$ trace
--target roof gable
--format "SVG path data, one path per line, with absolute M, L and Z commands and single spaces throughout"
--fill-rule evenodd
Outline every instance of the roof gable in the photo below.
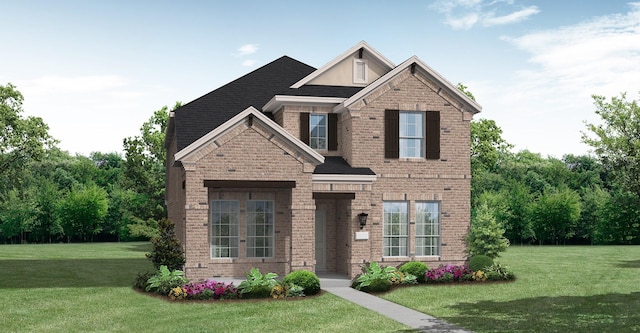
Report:
M 180 162 L 188 160 L 198 159 L 198 152 L 204 149 L 210 145 L 215 145 L 215 140 L 248 120 L 250 128 L 252 122 L 258 122 L 303 156 L 308 160 L 315 164 L 320 164 L 324 163 L 324 157 L 304 143 L 289 133 L 276 123 L 254 107 L 249 107 L 224 123 L 192 143 L 185 148 L 178 151 L 174 157 L 176 162 Z
M 260 107 L 267 103 L 273 96 L 286 89 L 301 78 L 313 72 L 315 68 L 286 56 L 284 56 L 253 71 L 219 88 L 210 92 L 175 110 L 175 129 L 177 140 L 177 149 L 180 151 L 250 106 Z
M 291 88 L 299 88 L 305 85 L 353 86 L 359 86 L 361 87 L 367 84 L 358 84 L 353 82 L 354 64 L 354 59 L 362 59 L 368 62 L 368 74 L 369 78 L 368 82 L 372 82 L 395 67 L 393 63 L 362 40 L 361 42 L 357 44 L 325 65 L 303 78 L 291 86 Z
M 414 73 L 420 73 L 438 85 L 437 93 L 440 94 L 444 91 L 445 92 L 459 102 L 461 111 L 466 111 L 474 114 L 482 111 L 482 106 L 462 92 L 454 85 L 437 72 L 427 65 L 417 57 L 413 56 L 389 72 L 355 94 L 334 108 L 335 111 L 340 111 L 350 107 L 363 99 L 368 95 L 394 78 L 404 71 L 409 69 Z

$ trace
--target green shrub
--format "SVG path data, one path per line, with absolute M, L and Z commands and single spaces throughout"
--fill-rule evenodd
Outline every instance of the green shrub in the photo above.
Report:
M 210 289 L 203 289 L 200 293 L 196 294 L 194 298 L 200 300 L 209 300 L 214 299 L 214 291 Z
M 499 273 L 490 271 L 488 271 L 485 273 L 488 281 L 501 281 L 502 279 Z
M 181 287 L 189 281 L 184 277 L 184 272 L 177 270 L 169 270 L 166 265 L 161 265 L 157 273 L 147 280 L 147 285 L 145 290 L 155 292 L 167 296 L 172 289 L 177 287 Z
M 404 273 L 403 272 L 404 276 L 401 281 L 401 284 L 405 285 L 409 285 L 418 284 L 417 278 L 415 275 L 408 273 Z
M 273 273 L 267 273 L 263 275 L 257 268 L 252 268 L 250 272 L 247 275 L 247 279 L 241 282 L 237 289 L 242 297 L 246 297 L 251 294 L 251 298 L 263 298 L 261 297 L 254 297 L 263 294 L 266 289 L 266 297 L 270 296 L 271 289 L 278 284 L 278 280 L 276 282 L 277 274 Z M 254 289 L 256 290 L 254 293 Z
M 383 267 L 375 262 L 371 262 L 369 265 L 363 266 L 363 273 L 357 277 L 352 285 L 356 290 L 361 290 L 365 287 L 368 287 L 373 281 L 380 280 L 390 280 L 396 270 L 394 267 Z
M 389 280 L 385 279 L 377 279 L 372 281 L 369 285 L 362 289 L 363 291 L 371 293 L 377 293 L 389 291 L 391 288 L 392 284 Z
M 147 286 L 147 281 L 157 273 L 146 271 L 148 272 L 142 272 L 138 273 L 134 281 L 134 287 L 143 290 L 145 290 Z
M 253 298 L 251 299 L 260 298 L 267 298 L 271 297 L 271 295 L 272 287 L 271 287 L 267 285 L 259 285 L 261 286 L 256 286 L 251 289 L 250 291 L 242 293 L 241 296 L 243 298 Z
M 468 245 L 469 255 L 473 256 L 480 255 L 485 255 L 491 258 L 495 258 L 499 257 L 500 253 L 506 250 L 509 245 L 509 240 L 504 235 L 505 231 L 501 224 L 496 219 L 492 210 L 485 201 L 477 209 L 476 213 L 472 220 L 470 230 L 465 239 Z
M 485 255 L 476 255 L 471 258 L 471 259 L 469 263 L 469 268 L 473 271 L 483 270 L 483 271 L 487 268 L 493 265 L 493 260 L 489 257 Z
M 515 275 L 510 271 L 508 267 L 502 265 L 496 262 L 485 270 L 488 280 L 497 281 L 506 281 L 515 279 Z
M 304 288 L 295 284 L 290 284 L 289 287 L 288 294 L 287 292 L 287 297 L 303 297 L 305 296 L 304 292 Z
M 399 267 L 398 271 L 402 272 L 402 273 L 414 275 L 416 278 L 418 283 L 425 283 L 425 274 L 428 269 L 427 265 L 422 262 L 412 261 L 404 264 Z
M 151 253 L 147 253 L 145 257 L 149 258 L 153 263 L 157 270 L 163 265 L 167 266 L 171 270 L 182 270 L 185 260 L 181 245 L 175 234 L 175 225 L 168 219 L 164 218 L 158 223 L 159 231 L 159 236 L 151 239 L 153 247 Z
M 283 278 L 283 283 L 289 285 L 295 284 L 303 288 L 304 295 L 313 295 L 317 294 L 320 290 L 320 281 L 316 274 L 312 272 L 304 270 L 298 270 L 290 273 Z

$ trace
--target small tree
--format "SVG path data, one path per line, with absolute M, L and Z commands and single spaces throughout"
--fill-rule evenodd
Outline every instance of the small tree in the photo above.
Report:
M 166 266 L 171 270 L 182 270 L 185 260 L 181 245 L 175 234 L 175 226 L 169 219 L 165 218 L 158 222 L 159 232 L 159 236 L 152 238 L 151 240 L 153 247 L 152 251 L 146 255 L 153 263 L 157 270 L 162 265 Z
M 545 190 L 529 207 L 528 218 L 532 223 L 536 235 L 540 243 L 547 241 L 555 243 L 557 245 L 562 241 L 563 243 L 574 236 L 575 227 L 580 217 L 580 197 L 577 192 L 565 187 L 558 189 Z
M 469 247 L 468 251 L 470 256 L 479 255 L 485 255 L 491 258 L 499 257 L 500 252 L 506 250 L 509 245 L 508 239 L 504 237 L 505 230 L 496 220 L 487 203 L 483 202 L 477 210 L 475 217 L 472 222 L 470 231 L 465 240 Z
M 58 207 L 58 213 L 60 217 L 64 231 L 69 242 L 73 236 L 81 237 L 79 238 L 86 241 L 88 236 L 93 242 L 93 236 L 101 232 L 103 220 L 107 213 L 108 209 L 108 199 L 106 191 L 94 184 L 90 184 L 86 186 L 78 186 L 73 188 L 60 203 Z

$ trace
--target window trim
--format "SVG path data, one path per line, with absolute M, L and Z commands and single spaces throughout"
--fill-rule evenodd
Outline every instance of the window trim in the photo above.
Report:
M 426 132 L 426 117 L 424 112 L 416 111 L 399 111 L 398 115 L 399 121 L 398 137 L 399 151 L 399 158 L 425 158 L 426 154 L 425 140 Z M 415 125 L 419 124 L 421 128 L 420 135 L 418 136 L 412 136 L 402 135 L 403 129 L 403 125 L 408 126 L 412 125 L 408 122 L 403 122 L 403 114 L 406 121 L 407 115 L 419 115 L 420 117 L 419 122 L 411 123 Z M 409 141 L 410 140 L 417 140 L 419 143 L 419 151 L 417 156 L 411 155 L 403 155 L 403 140 Z
M 224 202 L 235 203 L 235 228 L 236 234 L 225 237 L 218 236 L 214 236 L 214 228 L 216 225 L 213 218 L 214 212 L 213 208 L 210 208 L 209 217 L 209 227 L 210 237 L 209 241 L 210 249 L 210 257 L 213 259 L 239 258 L 240 254 L 239 233 L 240 235 L 240 200 L 210 200 L 210 207 L 214 207 L 214 202 Z M 214 244 L 214 239 L 219 241 L 223 239 L 228 239 L 229 246 L 227 248 Z M 214 251 L 218 249 L 224 249 L 228 250 L 229 256 L 215 256 Z M 231 246 L 231 245 L 235 238 L 235 246 Z M 233 249 L 235 249 L 235 257 L 233 254 Z M 233 225 L 229 223 L 228 226 Z M 217 224 L 221 226 L 223 224 Z
M 415 256 L 426 257 L 441 257 L 441 238 L 442 234 L 441 211 L 442 204 L 441 201 L 415 201 L 415 233 L 414 237 L 415 251 Z M 423 223 L 426 221 L 419 219 L 419 213 L 418 208 L 420 204 L 436 204 L 437 210 L 437 217 L 435 223 Z M 434 224 L 436 227 L 431 229 L 437 229 L 437 233 L 429 235 L 424 234 L 420 231 L 424 231 L 424 227 L 419 226 Z M 418 239 L 422 238 L 423 240 L 430 239 L 435 239 L 437 244 L 435 247 L 431 245 L 426 247 L 424 240 L 421 247 L 418 246 Z M 431 251 L 425 251 L 427 249 L 431 249 Z M 431 253 L 425 254 L 426 252 L 430 252 Z
M 328 114 L 324 113 L 312 113 L 309 117 L 309 145 L 312 149 L 317 150 L 328 150 L 328 140 L 329 134 L 328 136 L 329 129 L 328 122 L 329 124 Z M 324 128 L 324 136 L 315 136 L 311 133 L 317 128 Z M 313 126 L 312 123 L 314 120 L 314 118 L 320 118 L 320 117 L 324 118 L 324 123 L 325 124 L 321 125 L 322 120 L 319 121 L 317 125 Z M 323 146 L 318 145 L 317 147 L 313 147 L 314 139 L 317 144 L 318 140 L 323 140 L 324 144 Z
M 383 201 L 383 229 L 382 233 L 383 241 L 383 257 L 408 257 L 409 253 L 409 244 L 410 239 L 409 236 L 409 214 L 410 206 L 409 201 Z M 404 231 L 404 234 L 399 233 L 399 235 L 387 234 L 387 227 L 388 223 L 387 218 L 387 204 L 393 204 L 395 203 L 400 203 L 404 205 L 404 221 L 400 221 L 400 231 Z M 397 246 L 385 244 L 387 240 L 395 239 L 396 238 L 400 240 Z M 398 248 L 398 255 L 393 255 L 393 249 Z M 404 238 L 404 246 L 400 244 Z M 388 212 L 392 214 L 395 212 Z M 397 212 L 402 214 L 403 212 Z
M 439 111 L 417 111 L 425 113 L 424 122 L 425 140 L 424 145 L 425 153 L 422 159 L 431 160 L 440 160 L 440 127 L 441 117 Z M 400 125 L 399 120 L 399 112 L 406 112 L 403 110 L 386 109 L 385 112 L 385 121 L 384 157 L 387 159 L 400 159 L 399 130 Z M 405 111 L 409 113 L 414 111 Z
M 275 204 L 274 200 L 246 200 L 245 218 L 246 232 L 246 258 L 273 258 L 275 255 Z M 258 224 L 252 223 L 250 225 L 250 214 L 255 213 L 249 211 L 249 202 L 264 202 L 269 203 L 270 211 L 264 214 L 269 213 L 270 217 L 270 223 L 265 223 L 261 225 L 270 225 L 270 231 L 269 235 L 250 235 L 250 226 L 258 226 Z M 269 246 L 255 247 L 255 241 L 257 238 L 268 239 L 269 241 Z M 256 256 L 255 250 L 258 248 L 269 251 L 269 256 Z M 253 254 L 249 255 L 251 250 L 253 250 Z
M 338 151 L 338 114 L 334 113 L 312 113 L 304 112 L 300 114 L 300 140 L 311 147 L 310 142 L 310 123 L 311 115 L 323 114 L 327 116 L 327 129 L 326 133 L 327 137 L 326 139 L 327 145 L 327 149 L 313 149 L 319 151 Z

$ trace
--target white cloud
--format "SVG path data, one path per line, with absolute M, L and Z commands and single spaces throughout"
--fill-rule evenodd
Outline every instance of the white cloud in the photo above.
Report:
M 240 56 L 244 56 L 256 53 L 258 50 L 259 49 L 257 44 L 246 44 L 237 49 L 237 55 Z
M 479 18 L 478 14 L 472 13 L 463 17 L 457 18 L 448 18 L 446 23 L 450 26 L 455 30 L 467 30 L 471 28 L 478 22 L 480 18 Z
M 530 66 L 515 73 L 514 83 L 501 85 L 494 82 L 492 87 L 485 87 L 480 101 L 487 110 L 506 110 L 499 114 L 495 112 L 488 116 L 505 129 L 505 138 L 521 149 L 529 148 L 526 142 L 536 141 L 536 151 L 544 151 L 559 157 L 565 153 L 585 153 L 589 147 L 580 143 L 580 132 L 585 130 L 584 121 L 598 122 L 591 95 L 617 96 L 623 91 L 637 99 L 640 57 L 640 5 L 632 4 L 630 12 L 599 17 L 571 26 L 533 33 L 513 38 L 502 38 L 527 54 Z M 574 148 L 570 152 L 565 149 L 570 145 Z
M 526 19 L 530 16 L 539 13 L 540 11 L 536 6 L 532 6 L 527 8 L 514 12 L 510 14 L 496 17 L 493 13 L 489 13 L 482 21 L 484 26 L 490 26 L 510 24 L 519 22 Z
M 246 60 L 245 60 L 240 64 L 244 67 L 250 67 L 254 66 L 257 62 L 257 61 L 252 59 L 248 59 Z
M 445 15 L 444 23 L 455 30 L 467 30 L 479 24 L 486 27 L 499 25 L 503 25 L 516 23 L 526 19 L 540 12 L 537 6 L 531 6 L 524 8 L 514 9 L 514 0 L 497 0 L 488 2 L 483 0 L 439 0 L 432 4 L 430 8 Z

